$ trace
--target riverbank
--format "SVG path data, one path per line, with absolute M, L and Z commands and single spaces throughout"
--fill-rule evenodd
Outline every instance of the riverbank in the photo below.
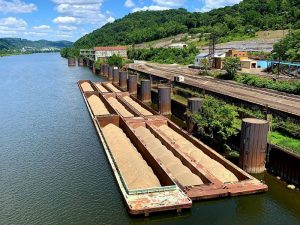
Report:
M 45 53 L 57 53 L 57 51 L 46 51 L 48 52 L 42 51 L 26 52 L 2 52 L 0 50 L 0 57 L 14 56 L 21 55 L 28 55 L 32 54 Z

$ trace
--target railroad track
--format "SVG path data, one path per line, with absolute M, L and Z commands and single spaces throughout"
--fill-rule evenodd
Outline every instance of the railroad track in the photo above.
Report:
M 197 87 L 223 95 L 232 97 L 255 104 L 262 106 L 268 105 L 268 107 L 285 113 L 291 114 L 298 117 L 300 116 L 300 97 L 294 95 L 282 93 L 275 91 L 267 90 L 235 83 L 228 81 L 213 79 L 215 78 L 204 77 L 197 75 L 198 72 L 193 69 L 185 68 L 176 68 L 169 66 L 157 64 L 152 64 L 147 63 L 143 64 L 132 64 L 131 68 L 139 70 L 142 72 L 149 73 L 163 78 L 172 80 L 174 76 L 179 75 L 183 75 L 185 78 L 185 84 Z

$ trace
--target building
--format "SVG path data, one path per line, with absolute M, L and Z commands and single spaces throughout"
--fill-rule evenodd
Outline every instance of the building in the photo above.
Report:
M 203 59 L 205 59 L 209 60 L 209 53 L 202 53 L 198 54 L 195 58 L 195 61 L 194 66 L 197 68 L 201 68 L 203 67 L 202 62 Z
M 80 49 L 80 56 L 92 59 L 96 58 L 95 57 L 95 53 L 93 49 Z
M 108 58 L 114 55 L 114 54 L 119 56 L 123 58 L 127 58 L 127 47 L 125 46 L 107 46 L 105 47 L 96 47 L 94 48 L 95 56 L 95 60 Z
M 169 47 L 172 48 L 180 48 L 181 49 L 186 48 L 189 46 L 187 44 L 183 43 L 173 43 L 175 44 L 170 44 Z
M 226 53 L 222 52 L 218 52 L 220 53 L 215 53 L 212 58 L 212 68 L 217 69 L 223 69 L 225 56 L 226 56 Z M 201 53 L 196 56 L 194 66 L 197 68 L 201 68 L 203 67 L 202 62 L 203 58 L 204 59 L 210 60 L 210 56 L 209 53 Z
M 226 57 L 231 57 L 244 58 L 248 58 L 248 53 L 245 51 L 238 51 L 234 49 L 232 49 L 227 52 L 226 53 Z
M 215 53 L 213 57 L 213 63 L 212 67 L 215 69 L 223 69 L 224 65 L 224 60 L 226 56 L 226 53 Z
M 255 60 L 249 59 L 249 58 L 247 59 L 241 59 L 240 61 L 242 70 L 243 69 L 254 69 L 258 68 L 257 65 L 257 61 Z

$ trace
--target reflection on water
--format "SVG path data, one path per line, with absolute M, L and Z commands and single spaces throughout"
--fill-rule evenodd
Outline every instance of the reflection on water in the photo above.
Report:
M 35 54 L 0 58 L 0 73 L 1 77 L 0 88 L 0 129 L 0 224 L 26 225 L 71 224 L 216 224 L 276 224 L 300 224 L 300 193 L 286 189 L 284 184 L 267 174 L 261 178 L 271 187 L 268 193 L 256 195 L 197 202 L 193 204 L 193 208 L 178 215 L 174 213 L 167 213 L 154 215 L 148 218 L 129 218 L 109 166 L 83 100 L 76 83 L 80 79 L 102 80 L 85 68 L 69 68 L 66 61 L 57 54 Z

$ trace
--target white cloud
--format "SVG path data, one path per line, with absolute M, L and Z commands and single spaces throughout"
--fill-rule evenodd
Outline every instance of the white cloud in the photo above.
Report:
M 222 8 L 220 7 L 230 6 L 238 3 L 242 1 L 243 0 L 217 0 L 219 1 L 213 0 L 202 0 L 203 6 L 200 10 L 200 11 L 205 12 L 209 11 L 216 8 Z
M 22 1 L 18 0 L 14 0 L 8 1 L 4 0 L 0 0 L 0 12 L 5 13 L 30 13 L 37 10 L 37 8 L 35 4 L 31 3 L 28 4 Z
M 73 31 L 77 29 L 77 27 L 75 26 L 59 25 L 58 29 L 60 30 L 67 31 Z
M 106 18 L 106 22 L 109 23 L 111 23 L 115 21 L 115 19 L 114 18 L 110 16 L 111 17 Z
M 185 1 L 186 0 L 153 0 L 154 3 L 160 6 L 171 7 L 180 7 L 184 5 Z
M 135 6 L 135 2 L 134 4 L 133 0 L 126 0 L 124 4 L 125 7 L 130 8 L 131 8 Z
M 26 21 L 22 19 L 18 19 L 14 17 L 8 17 L 6 18 L 0 18 L 0 25 L 2 26 L 6 26 L 14 28 L 25 27 L 27 26 L 27 22 Z
M 29 32 L 24 32 L 24 35 L 31 37 L 42 37 L 50 35 L 46 32 L 41 32 L 31 31 L 27 31 Z
M 34 25 L 33 30 L 40 30 L 47 31 L 51 30 L 51 27 L 48 25 L 41 25 L 39 26 L 35 26 Z
M 76 23 L 78 21 L 77 18 L 69 16 L 60 16 L 54 19 L 53 20 L 54 23 L 59 24 L 65 24 Z
M 142 11 L 153 11 L 166 10 L 171 8 L 169 7 L 167 7 L 155 5 L 150 5 L 152 6 L 137 7 L 132 10 L 133 12 Z
M 1 37 L 6 37 L 17 36 L 19 35 L 26 30 L 27 24 L 27 23 L 25 20 L 16 18 L 14 17 L 8 17 L 6 18 L 0 18 L 0 33 Z
M 86 23 L 89 30 L 93 30 L 99 28 L 107 23 L 111 23 L 116 19 L 112 16 L 110 12 L 105 12 L 101 11 L 102 3 L 103 5 L 104 0 L 52 0 L 56 5 L 55 9 L 59 15 L 52 21 L 57 24 L 58 24 L 58 28 L 56 36 L 64 37 L 69 39 L 71 37 L 75 38 L 79 38 L 83 34 L 80 30 Z

